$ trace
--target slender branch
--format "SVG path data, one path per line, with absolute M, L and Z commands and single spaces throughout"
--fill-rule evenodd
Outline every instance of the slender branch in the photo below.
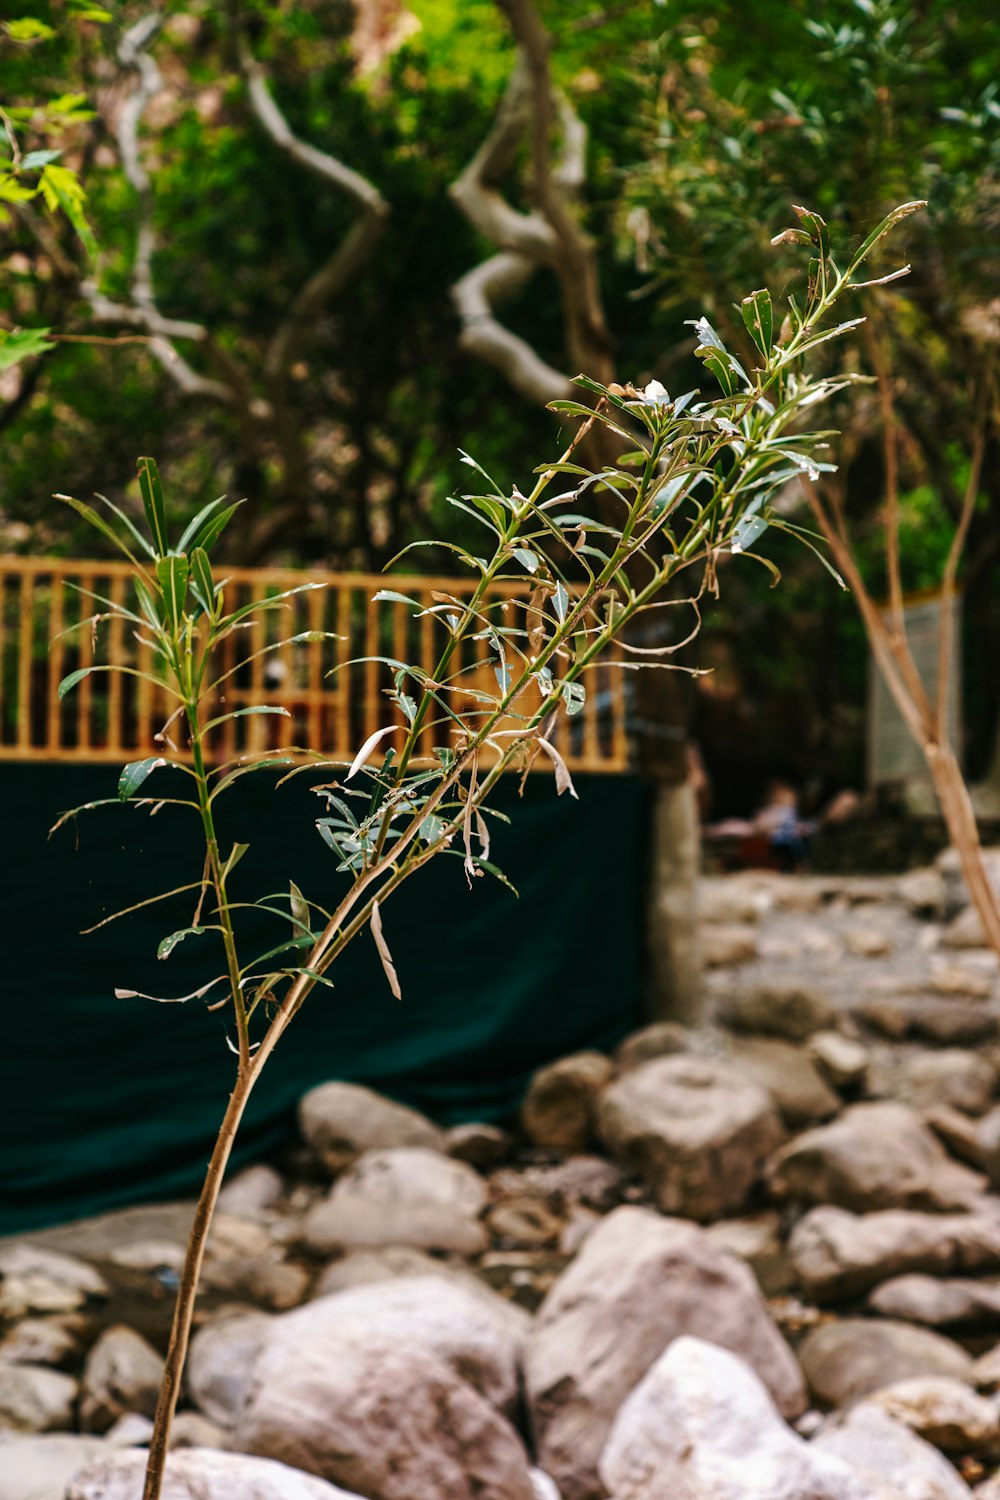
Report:
M 575 388 L 566 375 L 542 359 L 528 341 L 502 324 L 493 311 L 495 304 L 521 290 L 536 272 L 537 264 L 523 254 L 513 251 L 501 251 L 466 273 L 452 288 L 452 298 L 461 323 L 459 346 L 497 369 L 517 392 L 533 403 L 543 406 L 554 400 L 571 398 Z

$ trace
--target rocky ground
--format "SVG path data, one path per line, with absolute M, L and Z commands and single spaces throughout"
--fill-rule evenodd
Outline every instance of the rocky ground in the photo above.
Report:
M 698 1031 L 659 1023 L 629 1037 L 613 1058 L 592 1052 L 561 1059 L 535 1076 L 516 1129 L 471 1124 L 449 1130 L 357 1086 L 327 1083 L 301 1100 L 301 1148 L 280 1164 L 252 1166 L 227 1185 L 212 1241 L 167 1490 L 169 1500 L 877 1500 L 1000 1500 L 1000 977 L 947 855 L 933 868 L 886 880 L 746 875 L 706 880 L 702 894 L 710 1020 Z M 0 1500 L 137 1500 L 189 1206 L 139 1208 L 0 1245 Z

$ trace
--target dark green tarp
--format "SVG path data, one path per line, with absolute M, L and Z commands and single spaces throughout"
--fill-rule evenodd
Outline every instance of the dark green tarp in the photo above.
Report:
M 223 1016 L 194 1001 L 182 1006 L 113 997 L 116 986 L 163 995 L 182 995 L 208 978 L 212 937 L 188 938 L 165 963 L 154 958 L 160 937 L 191 922 L 192 895 L 144 910 L 84 937 L 78 931 L 119 908 L 200 874 L 193 814 L 166 809 L 153 818 L 127 806 L 87 813 L 46 842 L 46 832 L 60 810 L 116 791 L 114 767 L 10 764 L 0 768 L 5 838 L 2 1106 L 3 1130 L 0 1233 L 10 1233 L 135 1202 L 192 1192 L 198 1184 L 234 1072 Z M 369 934 L 361 934 L 336 967 L 336 989 L 318 988 L 277 1049 L 250 1105 L 235 1160 L 247 1160 L 277 1145 L 289 1133 L 295 1102 L 308 1086 L 333 1077 L 364 1082 L 448 1121 L 509 1115 L 533 1067 L 564 1052 L 611 1043 L 636 1021 L 638 993 L 640 847 L 644 813 L 643 787 L 631 777 L 579 777 L 580 802 L 555 797 L 550 777 L 532 776 L 518 805 L 514 779 L 505 780 L 497 805 L 515 815 L 511 826 L 494 823 L 494 858 L 521 890 L 520 902 L 493 879 L 478 879 L 469 891 L 459 858 L 440 858 L 388 903 L 382 916 L 405 998 L 391 998 Z M 238 871 L 248 896 L 287 889 L 289 877 L 329 906 L 334 862 L 312 825 L 321 807 L 301 780 L 274 792 L 261 774 L 245 778 L 223 817 L 222 839 L 252 843 Z

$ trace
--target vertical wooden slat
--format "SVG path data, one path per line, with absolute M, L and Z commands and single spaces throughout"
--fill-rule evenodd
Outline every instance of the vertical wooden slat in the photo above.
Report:
M 144 675 L 137 679 L 136 706 L 136 734 L 135 751 L 149 753 L 152 749 L 153 687 Z M 152 667 L 152 652 L 148 644 L 145 632 L 143 632 L 137 644 L 136 663 L 138 672 L 148 674 Z
M 63 676 L 64 641 L 61 635 L 64 625 L 64 606 L 63 579 L 61 575 L 54 572 L 50 581 L 51 597 L 47 636 L 49 642 L 48 653 L 47 690 L 48 694 L 46 744 L 50 750 L 62 749 L 61 722 L 61 705 L 57 695 L 58 685 Z
M 628 764 L 628 751 L 625 708 L 625 671 L 618 667 L 612 667 L 609 672 L 612 694 L 611 764 L 609 768 L 617 772 L 626 771 Z M 611 661 L 621 661 L 623 654 L 619 646 L 615 642 L 610 649 Z
M 20 616 L 18 636 L 17 689 L 17 742 L 20 749 L 27 752 L 31 746 L 31 679 L 34 617 L 34 581 L 32 575 L 22 574 L 20 582 L 19 601 Z
M 92 744 L 93 677 L 89 675 L 82 679 L 77 690 L 78 737 L 77 744 L 82 749 L 90 749 Z M 95 607 L 88 594 L 81 592 L 80 599 L 81 618 L 89 623 L 82 623 L 78 635 L 81 667 L 85 668 L 93 664 L 93 630 L 88 618 L 93 614 Z M 93 575 L 87 572 L 79 575 L 80 590 L 89 590 L 93 588 Z
M 7 584 L 7 573 L 5 569 L 0 571 L 0 743 L 6 743 L 5 707 L 6 689 L 6 648 L 6 622 L 8 593 Z
M 249 642 L 249 652 L 253 657 L 250 669 L 250 685 L 248 706 L 265 704 L 268 700 L 265 693 L 264 673 L 269 657 L 261 653 L 268 640 L 269 613 L 265 612 L 251 616 L 252 624 L 247 634 Z M 268 726 L 268 716 L 256 714 L 246 717 L 244 723 L 248 728 L 245 742 L 247 750 L 254 753 L 261 751 L 267 743 Z M 266 596 L 264 587 L 260 593 Z
M 324 741 L 322 689 L 323 640 L 313 640 L 308 643 L 307 676 L 306 684 L 307 698 L 306 727 L 308 747 L 323 752 L 325 748 Z M 308 596 L 309 631 L 319 632 L 325 628 L 325 611 L 328 600 L 328 590 L 316 590 Z
M 122 747 L 122 698 L 125 679 L 117 672 L 109 674 L 107 736 L 106 745 L 109 752 L 119 752 Z M 115 614 L 110 623 L 108 639 L 108 661 L 123 664 L 125 659 L 124 640 L 124 621 Z M 116 608 L 124 608 L 125 590 L 125 578 L 119 574 L 110 579 L 110 597 Z
M 363 671 L 364 693 L 361 740 L 366 739 L 381 726 L 380 717 L 379 685 L 381 674 L 381 664 L 366 660 Z M 366 601 L 363 655 L 367 658 L 381 654 L 379 647 L 379 632 L 380 620 L 379 607 Z
M 336 631 L 341 638 L 337 645 L 337 660 L 340 667 L 334 678 L 334 725 L 330 757 L 337 759 L 348 757 L 351 740 L 349 682 L 348 670 L 342 664 L 352 657 L 351 614 L 351 590 L 345 582 L 337 584 Z

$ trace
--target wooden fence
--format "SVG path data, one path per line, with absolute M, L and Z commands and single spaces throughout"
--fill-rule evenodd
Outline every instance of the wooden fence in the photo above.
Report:
M 226 571 L 226 610 L 308 583 L 320 584 L 263 613 L 225 642 L 223 671 L 234 669 L 219 693 L 219 713 L 265 703 L 287 709 L 289 716 L 245 715 L 220 725 L 212 749 L 217 761 L 308 744 L 335 760 L 350 760 L 367 737 L 399 714 L 385 699 L 393 669 L 373 662 L 344 667 L 358 657 L 380 656 L 418 664 L 432 674 L 445 635 L 432 615 L 417 616 L 410 605 L 387 601 L 372 606 L 372 595 L 386 586 L 412 597 L 426 610 L 441 591 L 462 599 L 474 586 L 468 580 L 236 568 Z M 56 690 L 61 678 L 76 669 L 107 660 L 148 670 L 151 651 L 121 619 L 67 631 L 103 609 L 92 594 L 130 605 L 129 565 L 112 562 L 0 557 L 0 760 L 122 761 L 158 753 L 169 706 L 148 681 L 119 673 L 92 672 L 60 702 Z M 554 741 L 573 771 L 624 772 L 627 768 L 623 671 L 609 663 L 588 672 L 586 705 L 572 720 L 561 714 Z M 473 668 L 462 685 L 473 690 L 480 669 L 484 688 L 497 688 L 485 642 L 463 644 L 468 653 L 461 664 Z M 488 606 L 510 624 L 524 604 L 515 585 L 496 588 Z M 279 645 L 279 639 L 322 630 L 340 638 Z M 431 752 L 427 736 L 421 753 Z

